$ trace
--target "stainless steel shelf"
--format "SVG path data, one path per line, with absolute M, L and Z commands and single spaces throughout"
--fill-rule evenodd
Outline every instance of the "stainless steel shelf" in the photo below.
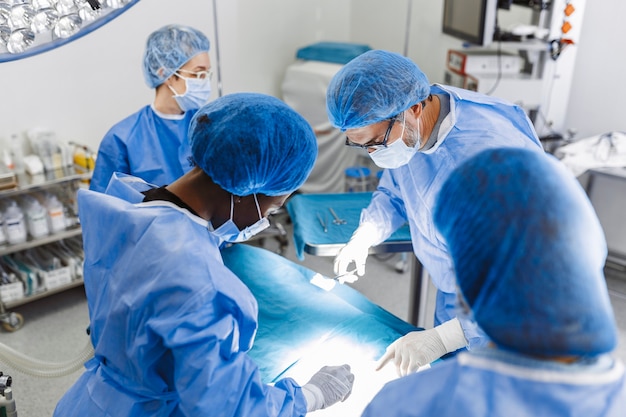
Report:
M 77 279 L 68 284 L 64 285 L 48 290 L 43 291 L 40 293 L 33 295 L 27 296 L 21 299 L 12 301 L 5 304 L 5 308 L 10 309 L 45 297 L 82 285 L 84 283 L 83 279 Z
M 71 187 L 71 193 L 75 193 L 80 186 L 79 182 L 88 180 L 91 176 L 91 171 L 86 172 L 79 167 L 67 167 L 35 176 L 24 173 L 15 176 L 16 187 L 0 190 L 0 199 L 38 191 L 65 184 Z M 27 240 L 17 244 L 0 244 L 0 256 L 18 252 L 73 237 L 81 235 L 82 231 L 81 226 L 76 226 L 69 229 L 39 238 Z M 43 291 L 39 293 L 6 303 L 2 303 L 2 311 L 34 301 L 84 284 L 82 279 L 77 279 L 67 284 Z M 9 331 L 15 331 L 21 327 L 21 323 Z M 7 323 L 2 322 L 3 326 Z
M 532 51 L 549 52 L 550 48 L 550 43 L 546 41 L 540 40 L 534 39 L 536 40 L 518 41 L 495 41 L 491 44 L 487 46 L 471 45 L 464 46 L 464 49 L 496 50 L 500 47 L 501 49 L 505 50 L 509 50 L 516 51 L 523 50 Z
M 92 172 L 81 172 L 80 168 L 74 167 L 66 167 L 34 176 L 26 173 L 17 174 L 17 187 L 0 190 L 0 198 L 12 196 L 52 187 L 68 182 L 79 180 L 87 180 L 91 178 Z
M 412 252 L 412 243 L 409 239 L 408 241 L 386 241 L 376 246 L 370 248 L 369 254 L 384 254 L 391 253 Z M 317 256 L 336 256 L 341 248 L 345 246 L 345 242 L 340 243 L 326 244 L 313 244 L 305 243 L 304 248 L 304 252 Z
M 0 256 L 21 251 L 24 250 L 43 245 L 67 238 L 73 237 L 81 234 L 82 230 L 80 227 L 74 228 L 59 232 L 39 238 L 28 240 L 22 243 L 14 244 L 6 244 L 0 245 Z

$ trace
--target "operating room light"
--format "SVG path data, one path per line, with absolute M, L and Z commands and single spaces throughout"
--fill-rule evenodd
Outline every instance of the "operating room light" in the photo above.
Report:
M 118 15 L 139 0 L 0 0 L 0 62 L 15 60 L 29 56 L 52 49 L 90 32 Z

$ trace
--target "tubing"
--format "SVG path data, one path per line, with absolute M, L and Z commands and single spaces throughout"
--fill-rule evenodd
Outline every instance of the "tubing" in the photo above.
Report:
M 62 362 L 49 362 L 29 357 L 0 342 L 0 361 L 15 370 L 27 375 L 42 378 L 55 378 L 68 375 L 82 368 L 85 363 L 94 356 L 94 349 L 89 338 L 88 343 L 79 354 L 76 358 Z

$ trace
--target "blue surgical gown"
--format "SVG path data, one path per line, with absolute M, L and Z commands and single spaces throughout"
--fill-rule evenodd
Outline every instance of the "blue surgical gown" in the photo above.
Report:
M 543 150 L 531 122 L 520 107 L 492 97 L 465 90 L 434 84 L 431 89 L 432 94 L 450 95 L 450 113 L 442 122 L 436 144 L 431 149 L 416 153 L 408 164 L 398 168 L 385 170 L 369 205 L 361 214 L 361 222 L 373 223 L 377 227 L 378 243 L 386 239 L 408 220 L 414 253 L 428 272 L 434 285 L 438 290 L 435 311 L 435 326 L 455 317 L 455 277 L 452 260 L 448 253 L 443 237 L 437 232 L 432 219 L 432 213 L 437 195 L 448 175 L 457 167 L 476 153 L 489 148 L 504 147 L 515 147 L 535 149 L 539 152 Z M 475 323 L 459 318 L 470 347 L 483 345 L 488 339 Z
M 599 359 L 597 364 L 561 364 L 536 360 L 511 353 L 478 351 L 464 352 L 451 359 L 434 364 L 431 369 L 404 377 L 387 383 L 364 410 L 363 417 L 424 417 L 431 416 L 444 417 L 461 416 L 470 417 L 503 416 L 528 417 L 551 416 L 586 417 L 592 416 L 613 417 L 623 417 L 626 410 L 626 380 L 623 363 L 606 356 Z
M 152 184 L 160 186 L 170 184 L 192 168 L 189 161 L 191 154 L 190 147 L 187 137 L 189 124 L 196 110 L 186 112 L 179 117 L 167 118 L 156 113 L 152 107 L 148 105 L 113 126 L 106 134 L 100 144 L 93 174 L 91 180 L 90 189 L 95 191 L 104 192 L 111 177 L 114 172 L 120 172 L 139 177 Z
M 95 350 L 95 357 L 86 363 L 86 371 L 61 399 L 54 413 L 55 417 L 202 416 L 300 416 L 306 414 L 306 401 L 298 384 L 292 379 L 281 379 L 272 386 L 262 383 L 259 369 L 247 353 L 251 347 L 257 327 L 257 303 L 250 291 L 223 263 L 218 247 L 219 241 L 208 232 L 206 221 L 168 202 L 157 201 L 141 203 L 144 196 L 138 191 L 149 188 L 147 184 L 134 177 L 115 174 L 106 194 L 80 189 L 78 197 L 85 251 L 84 278 L 90 318 L 91 340 Z

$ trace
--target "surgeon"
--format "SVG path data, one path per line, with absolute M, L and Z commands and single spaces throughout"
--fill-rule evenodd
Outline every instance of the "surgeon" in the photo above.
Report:
M 365 273 L 365 264 L 369 248 L 382 242 L 405 223 L 409 224 L 414 253 L 428 272 L 437 291 L 433 329 L 410 333 L 391 344 L 379 362 L 379 369 L 392 362 L 400 375 L 405 375 L 445 355 L 461 348 L 479 346 L 486 340 L 481 330 L 470 320 L 456 317 L 455 309 L 455 275 L 452 261 L 445 242 L 433 225 L 432 210 L 441 186 L 452 170 L 476 153 L 494 147 L 527 148 L 539 153 L 544 152 L 531 122 L 520 107 L 492 97 L 448 86 L 430 85 L 426 76 L 412 60 L 398 54 L 381 50 L 371 50 L 355 58 L 343 67 L 332 79 L 327 90 L 327 113 L 332 124 L 346 133 L 345 145 L 366 149 L 375 164 L 385 170 L 368 207 L 362 211 L 359 226 L 334 260 L 334 272 L 338 275 L 346 273 L 355 263 L 356 275 L 348 275 L 345 281 L 352 282 Z
M 187 134 L 190 122 L 196 111 L 209 100 L 211 93 L 211 62 L 208 54 L 210 45 L 208 38 L 196 28 L 180 25 L 168 25 L 153 32 L 148 38 L 143 58 L 143 72 L 146 84 L 155 90 L 154 101 L 115 125 L 106 133 L 100 144 L 90 186 L 91 190 L 104 192 L 113 173 L 120 172 L 139 177 L 150 183 L 161 186 L 169 184 L 193 168 L 189 161 L 191 155 Z
M 84 278 L 90 318 L 90 335 L 95 351 L 83 374 L 58 403 L 54 415 L 59 417 L 138 416 L 302 416 L 311 411 L 326 408 L 349 397 L 354 379 L 349 366 L 332 364 L 324 367 L 303 386 L 288 377 L 270 385 L 263 385 L 258 367 L 247 354 L 252 346 L 257 326 L 257 303 L 251 292 L 223 263 L 219 248 L 223 242 L 243 242 L 268 226 L 267 215 L 282 206 L 288 196 L 302 185 L 313 167 L 317 150 L 316 137 L 307 121 L 280 100 L 262 94 L 238 93 L 222 97 L 201 108 L 193 118 L 189 133 L 191 150 L 196 167 L 168 186 L 156 187 L 136 177 L 115 173 L 105 194 L 81 189 L 78 199 L 85 251 Z
M 623 363 L 611 355 L 617 344 L 617 331 L 603 272 L 607 250 L 602 228 L 585 193 L 571 173 L 556 159 L 523 149 L 504 148 L 485 151 L 469 159 L 451 174 L 440 191 L 434 212 L 435 223 L 448 245 L 457 273 L 460 314 L 471 314 L 492 342 L 488 346 L 460 353 L 451 359 L 434 364 L 431 368 L 387 383 L 366 408 L 362 416 L 477 416 L 593 416 L 614 417 L 623 416 L 626 403 L 626 379 Z

